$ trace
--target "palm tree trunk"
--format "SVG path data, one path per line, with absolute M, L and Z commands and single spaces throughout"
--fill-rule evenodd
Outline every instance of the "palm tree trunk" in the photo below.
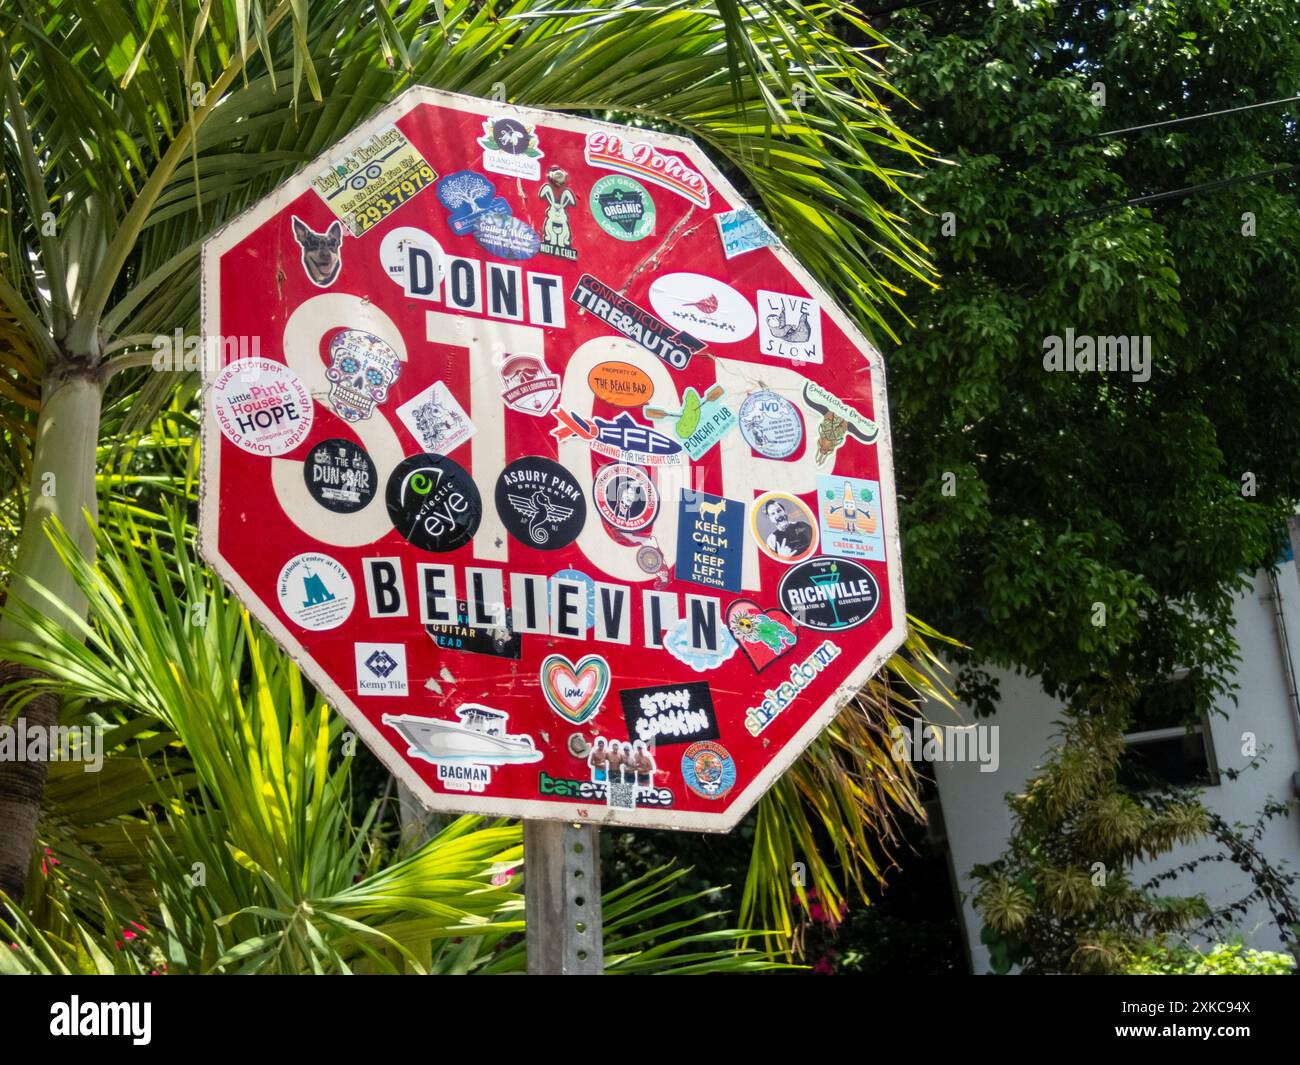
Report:
M 28 506 L 7 598 L 0 616 L 0 641 L 21 640 L 26 634 L 13 606 L 20 600 L 46 614 L 50 604 L 33 586 L 40 585 L 84 618 L 86 601 L 45 535 L 46 519 L 57 516 L 75 543 L 89 556 L 93 555 L 93 538 L 82 511 L 96 515 L 96 449 L 101 409 L 101 387 L 96 373 L 84 364 L 65 364 L 47 377 L 37 429 Z M 48 763 L 16 759 L 0 762 L 0 889 L 16 901 L 21 899 L 32 855 Z M 49 728 L 57 722 L 58 700 L 45 694 L 28 702 L 18 716 L 26 718 L 26 729 Z M 35 674 L 12 663 L 0 662 L 0 687 L 29 678 Z M 0 697 L 0 717 L 8 722 L 10 698 Z

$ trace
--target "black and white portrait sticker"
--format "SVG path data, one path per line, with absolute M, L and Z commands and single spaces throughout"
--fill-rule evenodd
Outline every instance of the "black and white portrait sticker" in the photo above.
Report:
M 364 449 L 352 441 L 341 438 L 333 438 L 321 442 L 312 449 L 303 465 L 304 478 L 308 492 L 316 502 L 332 512 L 346 514 L 354 513 L 366 507 L 375 496 L 377 489 L 377 473 L 373 462 Z
M 495 491 L 495 504 L 501 520 L 510 534 L 525 544 L 543 550 L 554 550 L 571 544 L 580 533 L 585 523 L 587 510 L 582 490 L 576 479 L 558 462 L 539 456 L 526 456 L 508 464 L 498 479 Z
M 649 527 L 657 516 L 659 505 L 658 492 L 649 474 L 639 467 L 623 463 L 613 463 L 601 467 L 593 480 L 593 499 L 602 518 L 613 529 L 627 533 L 640 531 Z
M 387 482 L 386 500 L 389 517 L 399 534 L 416 547 L 433 552 L 452 551 L 466 544 L 477 530 L 481 520 L 482 506 L 480 495 L 471 477 L 459 464 L 444 456 L 424 453 L 407 457 L 394 469 Z

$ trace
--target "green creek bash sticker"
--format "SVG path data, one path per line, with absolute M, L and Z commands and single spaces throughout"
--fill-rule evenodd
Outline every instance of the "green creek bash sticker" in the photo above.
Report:
M 593 184 L 589 200 L 591 213 L 598 224 L 605 232 L 622 241 L 638 241 L 654 233 L 656 218 L 655 205 L 648 191 L 636 180 L 620 175 L 611 175 L 600 178 Z

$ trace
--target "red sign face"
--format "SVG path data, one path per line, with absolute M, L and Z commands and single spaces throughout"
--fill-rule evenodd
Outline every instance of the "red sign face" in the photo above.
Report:
M 434 809 L 699 830 L 730 829 L 903 640 L 905 623 L 882 360 L 689 140 L 416 88 L 208 242 L 204 250 L 205 401 L 201 546 L 207 559 L 387 766 Z

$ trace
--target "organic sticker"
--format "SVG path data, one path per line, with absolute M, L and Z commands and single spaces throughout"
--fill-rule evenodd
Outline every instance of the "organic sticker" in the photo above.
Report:
M 586 521 L 586 504 L 581 485 L 563 466 L 551 459 L 538 456 L 526 456 L 511 462 L 499 476 L 495 491 L 496 509 L 509 534 L 529 546 L 544 550 L 553 550 L 568 546 L 580 533 Z
M 391 229 L 384 235 L 379 252 L 381 265 L 389 279 L 400 286 L 407 297 L 430 300 L 435 299 L 444 276 L 446 265 L 442 248 L 438 241 L 422 229 L 407 226 Z
M 771 292 L 759 289 L 757 293 L 759 321 L 759 350 L 764 355 L 802 362 L 819 363 L 823 362 L 820 306 L 811 298 Z
M 373 696 L 404 696 L 408 694 L 407 662 L 405 645 L 398 643 L 365 643 L 359 642 L 354 644 L 358 695 Z
M 684 391 L 681 410 L 669 411 L 653 406 L 645 407 L 643 413 L 651 419 L 671 422 L 675 433 L 693 460 L 699 460 L 737 424 L 736 415 L 720 400 L 724 393 L 721 386 L 714 385 L 702 396 L 692 387 L 688 386 Z
M 424 451 L 439 454 L 448 454 L 475 434 L 476 428 L 444 383 L 438 380 L 398 408 L 396 414 Z
M 702 175 L 678 157 L 661 152 L 658 148 L 647 142 L 625 141 L 619 134 L 602 130 L 587 133 L 584 157 L 589 165 L 612 170 L 629 177 L 663 187 L 685 198 L 698 207 L 707 209 L 709 205 L 709 187 Z
M 346 329 L 337 333 L 330 342 L 330 362 L 325 371 L 329 386 L 327 397 L 335 412 L 346 421 L 353 422 L 370 418 L 377 405 L 386 401 L 390 390 L 400 375 L 402 364 L 397 352 L 383 339 L 362 330 Z
M 315 232 L 296 216 L 292 216 L 291 224 L 294 238 L 301 247 L 301 259 L 305 274 L 316 287 L 327 288 L 336 280 L 341 269 L 341 247 L 344 230 L 337 219 L 323 232 Z
M 752 600 L 742 599 L 730 604 L 726 612 L 727 627 L 756 671 L 760 673 L 778 659 L 792 650 L 797 642 L 796 623 L 786 611 L 778 609 L 763 609 Z
M 778 597 L 782 606 L 801 626 L 826 631 L 839 631 L 854 628 L 873 616 L 880 603 L 880 585 L 864 565 L 851 560 L 822 556 L 798 564 L 785 573 L 779 584 Z
M 785 459 L 797 452 L 803 440 L 803 423 L 797 405 L 775 392 L 762 390 L 747 395 L 740 405 L 738 416 L 741 434 L 754 452 L 771 459 Z
M 748 300 L 728 284 L 705 275 L 684 272 L 662 275 L 653 281 L 649 290 L 650 302 L 657 314 L 665 321 L 708 343 L 734 343 L 744 340 L 753 334 L 757 324 L 757 315 Z
M 308 552 L 296 556 L 284 564 L 277 579 L 277 595 L 280 607 L 288 618 L 303 629 L 318 631 L 333 629 L 343 624 L 351 613 L 355 600 L 355 587 L 346 569 L 334 558 L 320 553 Z
M 818 521 L 809 506 L 797 497 L 785 492 L 766 492 L 755 499 L 750 508 L 750 529 L 761 551 L 768 557 L 785 564 L 792 564 L 810 557 L 816 550 L 818 542 Z
M 480 495 L 470 475 L 453 460 L 437 454 L 416 454 L 405 459 L 395 467 L 387 483 L 386 500 L 389 517 L 398 533 L 416 547 L 433 552 L 453 551 L 472 539 L 481 521 L 482 507 Z
M 654 202 L 649 192 L 638 181 L 621 175 L 608 175 L 599 179 L 593 184 L 589 200 L 590 211 L 597 223 L 604 231 L 617 239 L 629 242 L 638 241 L 653 234 L 655 230 L 656 214 Z
M 360 236 L 437 180 L 438 175 L 396 126 L 390 126 L 375 134 L 332 164 L 312 181 L 313 187 L 354 237 Z
M 824 554 L 885 561 L 883 529 L 881 518 L 879 485 L 877 481 L 818 474 L 818 504 L 821 532 L 821 549 Z
M 643 406 L 653 395 L 653 384 L 648 373 L 629 363 L 608 360 L 597 365 L 588 373 L 588 384 L 594 395 L 616 406 L 631 408 Z
M 568 183 L 567 171 L 555 165 L 547 170 L 547 181 L 539 191 L 539 197 L 548 204 L 542 230 L 541 253 L 573 261 L 577 259 L 577 252 L 572 245 L 572 234 L 567 212 L 577 201 Z
M 646 744 L 659 746 L 687 744 L 701 740 L 717 740 L 719 733 L 709 685 L 703 681 L 621 690 L 620 697 L 629 736 Z
M 576 663 L 559 654 L 550 654 L 542 662 L 540 677 L 543 696 L 552 709 L 570 724 L 581 725 L 593 718 L 599 711 L 610 684 L 610 669 L 605 659 L 598 655 L 587 655 Z
M 542 356 L 529 353 L 503 353 L 498 364 L 498 371 L 502 385 L 502 399 L 508 408 L 537 417 L 544 417 L 558 400 L 561 389 L 561 380 L 559 376 L 549 371 Z
M 735 763 L 726 748 L 713 741 L 703 741 L 692 744 L 683 752 L 681 767 L 683 780 L 690 790 L 701 797 L 711 800 L 723 799 L 734 787 L 737 777 Z
M 742 578 L 744 505 L 738 501 L 683 489 L 679 506 L 678 541 L 675 569 L 677 579 L 737 592 L 741 589 Z
M 540 174 L 540 161 L 544 153 L 538 149 L 538 139 L 533 125 L 524 123 L 514 118 L 502 117 L 484 119 L 483 134 L 477 142 L 484 149 L 483 160 L 484 169 L 490 172 L 512 177 L 536 180 Z
M 816 464 L 820 466 L 826 463 L 850 436 L 864 444 L 874 444 L 880 430 L 877 424 L 825 389 L 810 381 L 805 383 L 803 394 L 804 402 L 822 417 L 818 425 L 818 439 L 815 457 Z
M 684 369 L 694 354 L 703 349 L 705 343 L 685 331 L 673 328 L 608 286 L 588 274 L 583 274 L 570 295 L 572 301 L 606 323 L 618 333 L 652 354 L 674 369 Z
M 714 218 L 717 224 L 725 256 L 729 260 L 741 254 L 779 244 L 778 239 L 750 207 L 715 214 Z
M 209 403 L 223 435 L 242 450 L 254 455 L 277 456 L 292 450 L 305 440 L 312 426 L 314 409 L 310 394 L 299 376 L 282 363 L 262 358 L 244 358 L 233 361 L 219 373 L 211 387 Z
M 302 466 L 307 491 L 318 504 L 330 511 L 343 514 L 355 513 L 368 505 L 377 493 L 377 473 L 373 462 L 363 448 L 349 439 L 333 438 L 321 442 L 313 447 Z
M 635 532 L 648 528 L 655 521 L 659 506 L 658 492 L 649 474 L 639 467 L 622 463 L 613 463 L 600 467 L 593 481 L 592 495 L 598 511 L 604 521 L 614 529 L 624 533 Z

